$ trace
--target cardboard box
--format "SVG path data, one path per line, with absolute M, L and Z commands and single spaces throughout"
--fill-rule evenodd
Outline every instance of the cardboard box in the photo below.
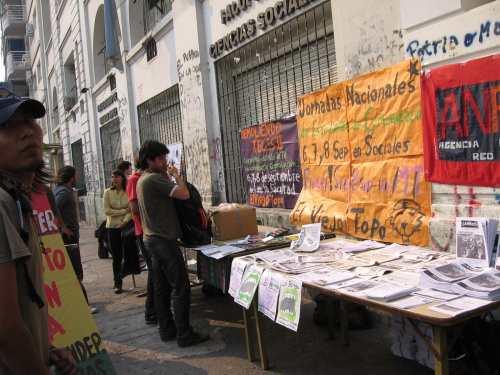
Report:
M 248 235 L 254 235 L 258 233 L 256 214 L 256 209 L 252 206 L 241 204 L 229 204 L 225 203 L 213 208 L 209 210 L 212 217 L 212 223 L 214 239 L 222 241 L 236 239 L 245 237 Z

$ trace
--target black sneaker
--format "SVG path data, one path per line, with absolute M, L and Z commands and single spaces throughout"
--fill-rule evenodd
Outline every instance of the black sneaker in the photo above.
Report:
M 207 341 L 211 338 L 207 335 L 199 334 L 199 333 L 192 331 L 186 336 L 177 339 L 178 346 L 182 348 L 197 345 Z

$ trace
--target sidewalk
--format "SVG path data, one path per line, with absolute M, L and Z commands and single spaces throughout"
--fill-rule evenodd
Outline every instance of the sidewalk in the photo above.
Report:
M 394 357 L 390 352 L 390 345 L 385 333 L 381 328 L 351 333 L 351 345 L 346 348 L 341 345 L 340 340 L 329 340 L 325 329 L 315 326 L 312 321 L 314 303 L 308 303 L 302 306 L 299 333 L 294 333 L 263 318 L 264 328 L 264 338 L 270 359 L 271 371 L 263 371 L 255 364 L 250 363 L 246 358 L 243 330 L 234 327 L 234 323 L 242 323 L 241 308 L 232 302 L 231 297 L 205 297 L 199 288 L 192 288 L 192 324 L 197 329 L 210 334 L 212 339 L 208 342 L 191 348 L 179 349 L 175 342 L 164 343 L 160 341 L 156 328 L 144 325 L 144 298 L 138 298 L 137 291 L 145 291 L 146 272 L 136 277 L 137 289 L 118 295 L 114 294 L 111 259 L 98 259 L 97 254 L 97 243 L 93 236 L 93 228 L 81 228 L 81 247 L 85 278 L 84 282 L 92 305 L 99 308 L 99 313 L 94 316 L 112 360 L 119 375 L 134 374 L 176 375 L 219 374 L 321 374 L 352 375 L 356 374 L 385 375 L 399 374 L 412 375 L 429 375 L 431 371 L 414 363 Z M 124 279 L 124 289 L 132 288 L 132 278 Z

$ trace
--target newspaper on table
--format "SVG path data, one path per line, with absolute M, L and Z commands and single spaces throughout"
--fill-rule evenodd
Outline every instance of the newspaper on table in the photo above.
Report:
M 276 322 L 296 332 L 297 331 L 300 318 L 301 303 L 302 283 L 300 280 L 289 278 L 285 282 L 280 288 L 280 292 Z
M 466 263 L 459 261 L 455 261 L 442 265 L 422 270 L 420 273 L 420 280 L 419 285 L 421 288 L 432 289 L 436 289 L 441 291 L 454 293 L 453 283 L 475 276 L 483 271 L 481 268 L 475 268 Z
M 398 285 L 409 287 L 417 287 L 419 284 L 419 274 L 415 272 L 411 272 L 400 270 L 390 273 L 379 278 L 379 281 L 384 282 L 392 283 Z
M 292 242 L 289 249 L 299 252 L 314 252 L 319 248 L 321 236 L 321 223 L 316 223 L 310 224 L 303 225 L 298 240 Z
M 279 296 L 281 287 L 286 281 L 286 277 L 279 273 L 268 269 L 262 274 L 258 290 L 258 310 L 273 321 L 275 321 L 276 317 Z
M 375 278 L 380 277 L 390 272 L 392 272 L 391 271 L 385 268 L 378 266 L 373 266 L 369 267 L 356 267 L 353 272 L 359 277 L 367 279 Z
M 240 258 L 235 258 L 232 262 L 231 268 L 230 281 L 228 292 L 233 298 L 236 298 L 240 289 L 241 284 L 245 270 L 252 260 L 251 258 L 247 257 L 238 257 Z
M 460 295 L 452 293 L 448 293 L 435 290 L 431 289 L 419 289 L 413 294 L 429 298 L 431 298 L 438 301 L 449 301 L 460 297 Z
M 345 246 L 350 246 L 356 243 L 356 242 L 343 239 L 334 239 L 336 240 L 331 240 L 327 242 L 321 243 L 320 244 L 320 249 L 325 250 L 342 250 Z
M 457 258 L 466 261 L 471 264 L 488 267 L 496 263 L 493 259 L 494 248 L 497 231 L 497 220 L 483 217 L 458 217 L 456 220 L 456 254 Z
M 488 301 L 469 297 L 463 297 L 452 300 L 430 307 L 431 310 L 436 311 L 443 314 L 454 316 L 459 315 L 468 311 L 471 311 L 481 307 L 487 305 L 492 302 Z
M 276 250 L 268 250 L 260 252 L 254 255 L 256 258 L 261 260 L 266 263 L 271 264 L 283 262 L 296 257 L 296 254 L 292 251 L 288 249 L 278 249 Z
M 500 299 L 500 272 L 489 270 L 480 274 L 458 282 L 453 285 L 453 290 L 457 293 L 477 298 L 493 300 L 497 300 Z
M 207 255 L 210 257 L 218 260 L 223 258 L 229 255 L 238 253 L 244 251 L 244 249 L 235 246 L 229 245 L 221 245 L 223 246 L 218 246 L 213 252 L 213 249 L 209 250 L 211 255 Z
M 341 291 L 348 294 L 359 295 L 364 295 L 364 294 L 367 290 L 378 286 L 379 282 L 372 280 L 361 280 L 361 281 L 351 284 L 342 288 Z
M 332 284 L 339 283 L 348 280 L 352 279 L 357 276 L 352 272 L 339 270 L 328 267 L 318 269 L 295 277 L 299 279 L 304 283 L 308 283 L 315 284 L 321 286 L 326 286 Z
M 385 247 L 386 245 L 382 243 L 371 240 L 365 240 L 363 241 L 351 244 L 344 246 L 341 250 L 346 253 L 352 253 L 363 252 L 365 251 L 379 249 Z
M 295 258 L 282 262 L 278 263 L 274 263 L 271 267 L 276 270 L 282 272 L 290 274 L 300 274 L 315 270 L 323 267 L 323 264 L 305 264 L 300 262 Z
M 390 302 L 389 304 L 394 307 L 405 310 L 428 304 L 436 301 L 435 299 L 428 297 L 416 295 L 412 295 Z
M 261 276 L 264 270 L 264 268 L 255 264 L 251 264 L 251 265 L 247 267 L 244 273 L 239 290 L 235 299 L 235 302 L 247 309 L 249 308 L 251 304 L 260 281 Z

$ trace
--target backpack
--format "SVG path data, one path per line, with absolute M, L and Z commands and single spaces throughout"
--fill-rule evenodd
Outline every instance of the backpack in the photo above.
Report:
M 211 220 L 207 213 L 203 208 L 201 196 L 196 187 L 190 183 L 186 182 L 186 184 L 190 194 L 190 198 L 186 200 L 174 200 L 178 218 L 182 233 L 181 240 L 181 245 L 188 247 L 207 245 L 211 243 L 212 235 L 212 229 Z

